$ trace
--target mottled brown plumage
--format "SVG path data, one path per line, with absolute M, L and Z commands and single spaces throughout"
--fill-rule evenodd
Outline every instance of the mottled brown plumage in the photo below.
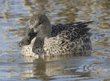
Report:
M 30 56 L 36 55 L 40 55 L 45 54 L 47 56 L 54 55 L 71 54 L 86 53 L 84 52 L 91 49 L 91 43 L 90 39 L 91 33 L 89 32 L 90 28 L 87 27 L 88 22 L 89 23 L 91 23 L 94 21 L 86 22 L 76 22 L 65 24 L 63 24 L 51 25 L 49 20 L 47 16 L 44 14 L 35 14 L 31 17 L 30 22 L 30 27 L 28 33 L 24 39 L 19 44 L 21 47 L 23 44 L 23 49 L 22 51 L 23 55 Z M 30 50 L 33 54 L 31 55 L 30 52 L 28 52 L 29 55 L 26 55 L 27 53 L 24 53 L 28 50 L 26 49 Z M 28 35 L 29 39 L 27 37 Z M 24 43 L 27 42 L 29 43 Z

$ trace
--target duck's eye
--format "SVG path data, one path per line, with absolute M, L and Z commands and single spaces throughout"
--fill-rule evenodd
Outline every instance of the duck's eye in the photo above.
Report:
M 44 22 L 39 22 L 38 25 L 40 25 Z

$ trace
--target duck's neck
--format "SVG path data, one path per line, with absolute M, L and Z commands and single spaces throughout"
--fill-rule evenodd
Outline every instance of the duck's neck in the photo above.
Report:
M 40 36 L 42 37 L 38 36 L 36 36 L 31 42 L 32 47 L 35 48 L 42 48 L 44 44 L 44 42 L 45 40 L 50 38 L 51 36 L 51 34 L 48 35 L 44 37 Z
M 43 48 L 44 42 L 44 38 L 39 37 L 35 37 L 33 41 L 33 48 Z

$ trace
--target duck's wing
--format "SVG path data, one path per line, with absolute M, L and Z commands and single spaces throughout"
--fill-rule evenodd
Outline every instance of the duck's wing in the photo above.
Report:
M 86 27 L 89 26 L 87 24 L 91 23 L 94 21 L 90 21 L 88 22 L 75 22 L 67 24 L 62 24 L 52 25 L 52 32 L 51 33 L 52 37 L 54 37 L 58 35 L 60 35 L 60 37 L 62 37 L 66 39 L 70 39 L 68 40 L 72 39 L 70 40 L 72 41 L 81 37 L 86 34 L 86 35 L 91 36 L 92 35 L 89 31 L 91 28 Z

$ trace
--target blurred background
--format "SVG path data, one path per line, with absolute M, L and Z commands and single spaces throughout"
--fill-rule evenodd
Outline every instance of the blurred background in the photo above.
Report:
M 25 80 L 46 81 L 55 81 L 53 80 L 64 81 L 70 80 L 79 81 L 86 81 L 84 80 L 91 81 L 110 81 L 110 0 L 0 0 L 0 52 L 0 80 L 5 81 L 11 80 L 12 81 Z M 20 40 L 24 37 L 29 27 L 29 20 L 31 16 L 35 13 L 39 13 L 37 12 L 45 13 L 49 18 L 52 24 L 65 23 L 69 23 L 79 21 L 84 21 L 82 22 L 89 21 L 93 21 L 95 22 L 87 26 L 91 28 L 90 32 L 94 35 L 91 36 L 92 47 L 91 56 L 71 56 L 56 57 L 44 59 L 38 59 L 27 57 L 22 57 L 21 52 L 21 48 L 17 45 Z

